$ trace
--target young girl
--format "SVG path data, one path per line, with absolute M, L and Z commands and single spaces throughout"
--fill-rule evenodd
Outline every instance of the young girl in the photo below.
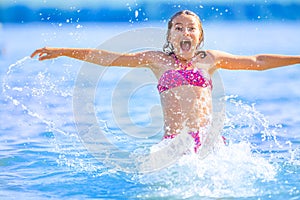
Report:
M 171 139 L 183 132 L 187 132 L 193 137 L 194 143 L 194 149 L 196 153 L 201 144 L 202 137 L 211 123 L 212 107 L 212 94 L 213 84 L 211 78 L 215 71 L 219 69 L 240 70 L 265 70 L 300 63 L 300 56 L 276 55 L 264 54 L 249 56 L 239 56 L 215 50 L 199 51 L 204 39 L 204 35 L 201 22 L 198 16 L 194 13 L 185 9 L 175 14 L 169 21 L 166 42 L 162 51 L 146 51 L 134 53 L 118 53 L 95 49 L 61 48 L 51 48 L 47 47 L 36 50 L 30 57 L 38 55 L 40 60 L 52 59 L 61 56 L 65 56 L 108 67 L 112 66 L 135 67 L 146 67 L 150 69 L 158 79 L 158 83 L 157 88 L 160 95 L 164 119 L 164 139 Z

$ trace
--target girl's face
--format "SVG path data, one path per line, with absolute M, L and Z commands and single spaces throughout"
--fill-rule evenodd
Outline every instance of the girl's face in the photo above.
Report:
M 172 26 L 169 33 L 168 40 L 173 46 L 175 55 L 181 59 L 185 60 L 189 60 L 194 57 L 196 51 L 198 46 L 199 45 L 202 38 L 201 31 L 201 26 L 199 22 L 194 16 L 190 15 L 183 14 L 174 18 L 172 22 Z

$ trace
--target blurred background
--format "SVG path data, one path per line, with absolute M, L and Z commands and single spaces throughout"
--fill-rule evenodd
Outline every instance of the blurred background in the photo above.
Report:
M 250 33 L 244 27 L 255 24 L 251 29 L 255 33 L 261 34 L 262 29 L 267 30 L 269 25 L 280 24 L 281 31 L 285 30 L 282 25 L 298 26 L 300 21 L 300 0 L 245 0 L 241 1 L 231 0 L 175 0 L 115 0 L 111 1 L 97 0 L 74 0 L 70 1 L 50 0 L 0 0 L 0 65 L 4 56 L 10 58 L 9 54 L 20 57 L 30 53 L 34 47 L 57 45 L 62 46 L 68 46 L 73 45 L 77 47 L 94 47 L 108 38 L 103 34 L 106 29 L 106 36 L 110 36 L 129 29 L 143 27 L 140 25 L 166 28 L 166 24 L 170 16 L 179 10 L 188 9 L 193 11 L 198 14 L 203 22 L 206 35 L 212 38 L 206 37 L 205 47 L 229 51 L 240 54 L 245 53 L 260 53 L 258 52 L 236 52 L 237 48 L 228 48 L 225 43 L 231 43 L 230 38 L 235 39 L 236 45 L 243 45 L 246 41 L 241 36 L 237 32 L 237 37 L 230 37 L 226 40 L 223 39 L 226 33 L 224 26 L 230 30 L 232 35 L 235 29 L 239 28 L 244 33 Z M 24 44 L 28 46 L 26 42 L 29 38 L 32 43 L 29 51 L 20 55 L 20 44 Z M 93 30 L 98 33 L 97 39 L 91 40 L 90 33 L 86 33 Z M 274 50 L 271 44 L 265 46 L 270 48 L 261 50 L 265 51 Z M 288 38 L 282 38 L 282 43 L 291 42 Z M 215 35 L 222 28 L 222 37 Z M 67 35 L 60 34 L 68 27 Z M 244 45 L 248 48 L 253 43 L 249 42 Z M 237 27 L 229 27 L 233 24 L 239 23 Z M 239 46 L 238 50 L 243 49 L 243 46 Z M 238 42 L 239 38 L 244 40 Z M 279 52 L 282 53 L 291 53 L 289 52 Z
M 140 21 L 158 21 L 168 19 L 175 11 L 185 9 L 190 9 L 200 15 L 203 20 L 249 20 L 253 21 L 264 20 L 277 20 L 281 21 L 296 20 L 300 20 L 300 0 L 245 0 L 241 1 L 231 0 L 202 0 L 198 1 L 190 0 L 179 0 L 175 1 L 167 0 L 115 0 L 111 1 L 95 0 L 74 0 L 70 1 L 52 0 L 0 0 L 0 22 L 5 23 L 10 23 L 47 22 L 51 22 L 68 23 L 76 21 L 85 22 L 112 22 L 121 21 L 125 22 Z

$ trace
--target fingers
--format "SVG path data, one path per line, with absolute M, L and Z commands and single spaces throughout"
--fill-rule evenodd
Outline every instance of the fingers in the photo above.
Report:
M 48 50 L 47 47 L 43 47 L 45 48 L 38 49 L 33 52 L 30 57 L 32 58 L 36 56 L 37 54 L 38 56 L 38 58 L 40 61 L 53 58 L 53 54 L 52 56 L 51 51 Z
M 31 54 L 30 58 L 31 57 L 32 58 L 36 56 L 36 55 L 40 53 L 41 49 L 39 49 L 35 51 Z
M 42 55 L 40 54 L 46 53 L 45 50 L 46 52 L 46 48 L 40 48 L 42 49 L 38 49 L 33 52 L 30 57 L 32 58 L 36 56 L 38 53 L 40 57 Z
M 39 56 L 39 60 L 41 61 L 54 58 L 53 55 L 46 53 L 40 53 Z

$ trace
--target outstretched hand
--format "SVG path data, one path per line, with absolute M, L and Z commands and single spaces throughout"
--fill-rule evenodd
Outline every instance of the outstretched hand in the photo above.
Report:
M 62 56 L 62 50 L 58 48 L 55 48 L 46 47 L 38 49 L 31 54 L 31 58 L 35 57 L 37 54 L 39 58 L 37 58 L 41 61 L 49 59 L 53 59 L 58 57 L 61 56 Z

